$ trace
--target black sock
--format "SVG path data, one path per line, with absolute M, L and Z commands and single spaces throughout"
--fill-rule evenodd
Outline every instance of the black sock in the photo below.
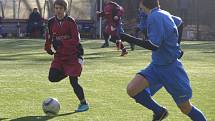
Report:
M 103 31 L 103 35 L 105 40 L 105 44 L 108 45 L 109 45 L 109 34 L 108 34 L 104 32 Z
M 78 83 L 78 77 L 69 77 L 70 79 L 70 83 L 73 88 L 74 91 L 76 95 L 81 103 L 82 104 L 87 104 L 85 98 L 84 94 L 83 89 Z

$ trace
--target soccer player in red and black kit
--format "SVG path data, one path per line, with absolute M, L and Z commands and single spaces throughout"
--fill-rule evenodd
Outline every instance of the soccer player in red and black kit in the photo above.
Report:
M 54 82 L 58 82 L 69 76 L 71 86 L 72 86 L 76 95 L 80 101 L 80 103 L 77 109 L 76 108 L 76 112 L 81 112 L 85 111 L 89 109 L 89 105 L 86 101 L 84 94 L 83 89 L 79 84 L 78 82 L 78 78 L 81 74 L 82 70 L 82 65 L 83 59 L 82 57 L 84 53 L 82 46 L 80 43 L 80 36 L 78 31 L 77 26 L 73 18 L 69 17 L 66 13 L 68 3 L 67 0 L 56 0 L 54 3 L 54 8 L 55 16 L 49 19 L 48 22 L 48 31 L 46 35 L 46 38 L 45 49 L 48 54 L 53 55 L 54 53 L 54 59 L 53 59 L 49 73 L 49 81 Z M 54 50 L 56 50 L 55 54 L 50 47 L 53 46 Z
M 127 50 L 126 49 L 121 41 L 119 34 L 120 33 L 124 32 L 123 28 L 122 27 L 122 23 L 121 18 L 124 12 L 124 8 L 115 2 L 111 1 L 105 1 L 103 11 L 99 12 L 99 11 L 96 12 L 98 16 L 98 17 L 102 17 L 106 20 L 106 24 L 105 29 L 103 32 L 103 37 L 104 35 L 105 42 L 102 46 L 102 48 L 110 46 L 108 41 L 110 37 L 110 41 L 116 43 L 117 49 L 120 49 L 122 51 L 121 56 L 128 54 Z

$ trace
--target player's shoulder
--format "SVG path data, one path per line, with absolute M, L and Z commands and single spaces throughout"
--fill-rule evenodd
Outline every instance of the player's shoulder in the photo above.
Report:
M 48 22 L 49 24 L 55 21 L 55 16 L 54 16 L 50 18 L 49 17 Z
M 111 5 L 120 6 L 118 3 L 111 1 L 108 3 Z
M 152 10 L 153 11 L 149 14 L 148 18 L 151 19 L 155 19 L 158 20 L 156 19 L 161 20 L 159 19 L 163 18 L 167 16 L 171 16 L 171 14 L 167 11 L 160 9 L 156 9 Z
M 70 16 L 66 16 L 65 19 L 70 22 L 75 23 L 75 19 L 74 18 Z
M 178 16 L 172 15 L 172 17 L 174 20 L 183 21 L 181 20 L 183 19 Z
M 107 6 L 110 6 L 117 9 L 122 10 L 123 10 L 123 7 L 118 4 L 118 3 L 111 1 L 107 3 Z

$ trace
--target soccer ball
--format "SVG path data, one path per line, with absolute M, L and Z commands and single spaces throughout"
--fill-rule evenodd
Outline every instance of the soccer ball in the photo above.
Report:
M 50 98 L 50 97 L 46 99 L 43 101 L 42 107 L 44 112 L 47 116 L 53 116 L 57 115 L 60 109 L 60 105 L 59 101 L 55 98 Z

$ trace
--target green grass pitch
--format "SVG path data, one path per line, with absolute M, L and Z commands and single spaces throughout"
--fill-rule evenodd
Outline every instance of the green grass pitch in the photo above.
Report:
M 92 40 L 82 41 L 85 51 L 85 63 L 84 70 L 80 79 L 80 83 L 84 88 L 86 97 L 90 105 L 90 110 L 82 113 L 73 113 L 79 103 L 73 92 L 68 79 L 62 81 L 54 84 L 49 82 L 47 78 L 49 68 L 52 57 L 46 54 L 43 50 L 43 46 L 44 40 L 10 39 L 1 39 L 0 42 L 0 121 L 43 121 L 47 120 L 54 121 L 150 121 L 152 117 L 152 112 L 135 103 L 135 102 L 127 96 L 126 91 L 127 84 L 139 70 L 145 68 L 150 61 L 151 52 L 144 49 L 138 48 L 134 51 L 130 51 L 126 57 L 120 57 L 114 46 L 103 49 L 99 48 L 102 42 L 99 40 Z M 185 53 L 182 61 L 187 72 L 190 78 L 193 89 L 193 96 L 192 103 L 203 111 L 209 121 L 215 121 L 215 42 L 211 41 L 186 41 L 181 45 Z M 154 96 L 154 97 L 159 103 L 168 108 L 170 115 L 165 121 L 189 121 L 189 119 L 179 111 L 169 94 L 163 89 Z M 47 97 L 57 97 L 61 104 L 61 108 L 59 116 L 53 117 L 45 117 L 41 107 L 42 101 Z

